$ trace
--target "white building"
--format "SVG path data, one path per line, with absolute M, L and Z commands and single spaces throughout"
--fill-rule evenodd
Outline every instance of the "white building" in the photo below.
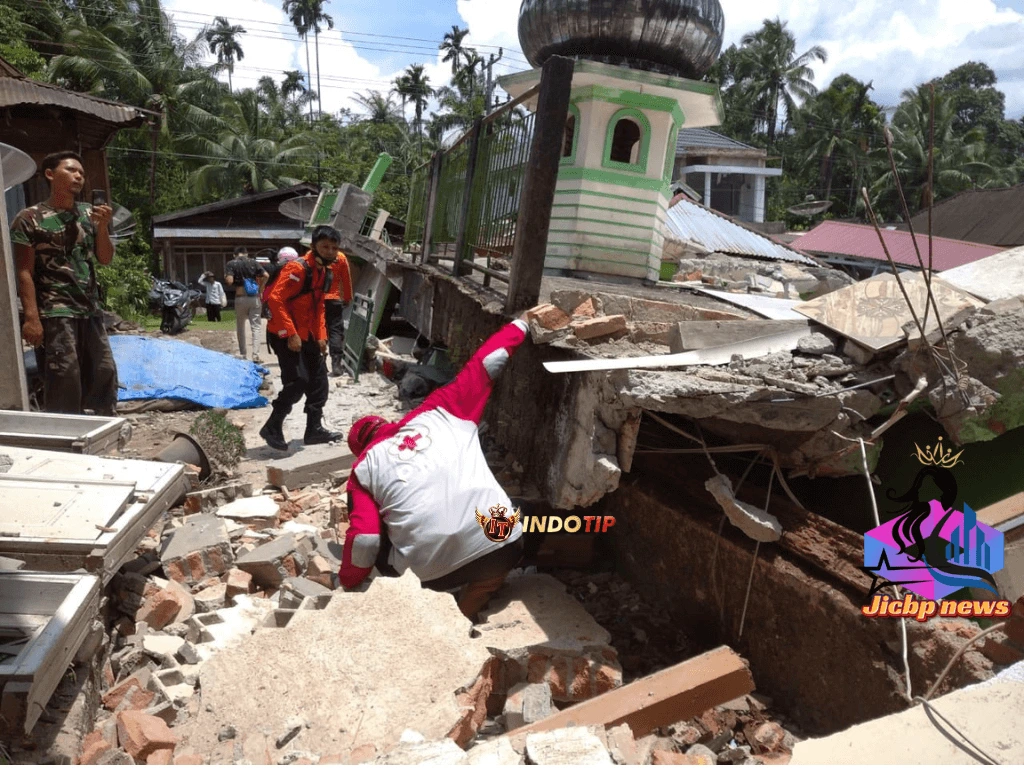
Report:
M 767 177 L 783 175 L 780 168 L 766 168 L 767 155 L 766 151 L 732 139 L 705 128 L 683 128 L 679 133 L 676 146 L 676 156 L 673 179 L 685 184 L 702 195 L 702 202 L 712 209 L 743 221 L 761 223 L 765 221 L 765 190 Z

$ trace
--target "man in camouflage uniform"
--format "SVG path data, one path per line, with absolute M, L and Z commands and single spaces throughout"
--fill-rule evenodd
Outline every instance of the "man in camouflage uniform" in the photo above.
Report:
M 82 159 L 74 152 L 58 152 L 45 158 L 40 167 L 50 186 L 50 199 L 21 211 L 10 226 L 17 271 L 17 285 L 24 311 L 23 339 L 33 346 L 45 348 L 45 406 L 49 412 L 80 413 L 86 408 L 100 415 L 114 415 L 117 397 L 117 371 L 103 323 L 94 263 L 110 264 L 115 250 L 108 231 L 113 209 L 106 205 L 93 206 L 75 201 L 86 184 Z

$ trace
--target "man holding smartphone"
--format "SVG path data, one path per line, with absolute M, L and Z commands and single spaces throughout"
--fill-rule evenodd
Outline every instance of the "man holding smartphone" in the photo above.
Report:
M 24 312 L 23 339 L 34 347 L 45 349 L 45 409 L 51 412 L 78 414 L 87 409 L 99 415 L 114 415 L 117 398 L 117 370 L 104 326 L 96 276 L 96 263 L 109 265 L 115 253 L 109 230 L 113 212 L 101 192 L 93 195 L 93 205 L 76 202 L 86 184 L 82 158 L 76 152 L 66 151 L 48 155 L 40 167 L 51 189 L 48 200 L 20 211 L 11 224 L 11 238 L 14 250 L 17 286 Z

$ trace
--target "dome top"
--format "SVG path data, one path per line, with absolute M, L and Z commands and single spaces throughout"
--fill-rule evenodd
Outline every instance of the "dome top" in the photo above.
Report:
M 553 54 L 586 59 L 690 78 L 700 78 L 716 62 L 721 50 L 724 27 L 724 15 L 719 0 L 522 0 L 518 28 L 520 43 L 527 60 L 537 68 Z

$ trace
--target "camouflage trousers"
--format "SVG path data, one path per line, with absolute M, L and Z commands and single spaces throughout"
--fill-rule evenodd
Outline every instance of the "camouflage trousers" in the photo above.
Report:
M 85 408 L 103 416 L 114 416 L 118 389 L 116 366 L 104 326 L 101 318 L 58 317 L 43 319 L 45 357 L 44 392 L 46 411 L 57 413 L 81 414 Z

